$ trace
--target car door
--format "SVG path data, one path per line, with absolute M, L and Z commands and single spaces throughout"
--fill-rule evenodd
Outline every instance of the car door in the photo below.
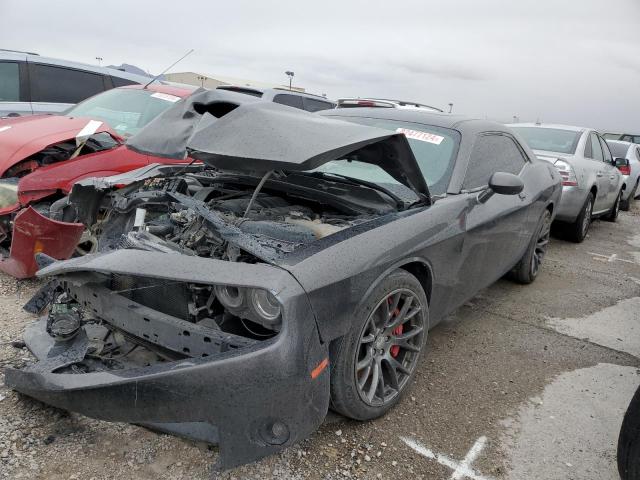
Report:
M 24 61 L 12 60 L 2 60 L 0 63 L 0 117 L 11 117 L 27 115 L 31 115 L 32 111 L 26 79 L 26 64 Z
M 522 256 L 532 234 L 530 210 L 533 200 L 533 194 L 527 187 L 527 178 L 531 163 L 523 150 L 512 136 L 504 132 L 485 132 L 477 136 L 471 152 L 462 187 L 462 192 L 470 196 L 469 207 L 461 221 L 466 232 L 462 252 L 465 262 L 460 273 L 468 279 L 467 286 L 471 291 L 476 291 L 491 284 L 512 268 Z M 484 202 L 476 201 L 477 193 L 486 189 L 491 175 L 496 172 L 505 172 L 519 175 L 525 183 L 525 188 L 520 195 L 494 195 Z M 469 295 L 469 291 L 459 293 L 460 298 Z
M 606 201 L 607 208 L 611 208 L 615 202 L 619 193 L 621 182 L 621 178 L 622 174 L 620 172 L 613 164 L 613 158 L 609 148 L 605 141 L 602 137 L 598 136 L 600 142 L 602 147 L 604 157 L 603 162 L 603 177 L 607 183 L 607 203 Z
M 593 208 L 594 213 L 598 213 L 607 209 L 609 192 L 609 183 L 608 174 L 605 168 L 604 161 L 604 155 L 600 141 L 595 132 L 592 131 L 589 133 L 588 144 L 585 150 L 585 158 L 590 161 L 584 162 L 584 167 L 588 170 L 586 178 L 595 177 L 597 192 Z M 585 185 L 584 188 L 590 188 L 590 185 Z

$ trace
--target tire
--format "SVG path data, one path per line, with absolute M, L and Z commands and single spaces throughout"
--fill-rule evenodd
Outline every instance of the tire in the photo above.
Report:
M 403 270 L 396 270 L 378 284 L 356 312 L 351 330 L 344 336 L 334 341 L 330 346 L 331 366 L 330 382 L 331 388 L 331 404 L 333 409 L 344 416 L 358 420 L 368 420 L 382 416 L 398 402 L 412 381 L 419 359 L 426 343 L 428 328 L 428 305 L 425 293 L 419 281 L 414 276 Z
M 619 436 L 617 450 L 617 458 L 618 470 L 622 480 L 640 480 L 640 388 L 638 388 L 625 414 Z
M 629 211 L 631 206 L 631 203 L 634 201 L 637 194 L 638 186 L 638 182 L 636 182 L 633 189 L 630 193 L 627 199 L 628 200 L 621 200 L 620 207 L 621 210 L 625 211 Z
M 611 222 L 616 222 L 619 214 L 622 194 L 622 190 L 621 189 L 611 209 L 603 218 L 605 220 Z
M 592 215 L 594 200 L 594 195 L 590 192 L 587 196 L 580 213 L 575 222 L 567 225 L 566 232 L 568 239 L 576 243 L 581 243 L 586 237 L 592 219 Z
M 547 209 L 545 209 L 532 238 L 525 254 L 510 273 L 510 278 L 517 283 L 526 284 L 532 283 L 538 276 L 540 266 L 546 253 L 550 239 L 551 221 L 551 212 Z

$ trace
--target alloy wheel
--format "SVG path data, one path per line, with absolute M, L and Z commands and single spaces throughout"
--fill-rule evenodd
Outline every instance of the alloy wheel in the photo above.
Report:
M 546 253 L 550 238 L 551 222 L 551 216 L 547 210 L 544 217 L 542 226 L 537 239 L 532 258 L 531 272 L 534 277 L 536 276 Z
M 425 337 L 425 313 L 418 296 L 409 289 L 400 289 L 391 293 L 380 301 L 370 315 L 360 335 L 354 374 L 359 395 L 364 402 L 372 406 L 380 406 L 388 404 L 403 390 L 416 366 Z
M 582 224 L 582 231 L 583 237 L 586 236 L 591 220 L 593 207 L 593 203 L 590 199 L 585 207 L 585 213 Z

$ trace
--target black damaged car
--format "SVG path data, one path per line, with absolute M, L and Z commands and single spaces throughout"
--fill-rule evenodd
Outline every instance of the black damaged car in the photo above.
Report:
M 205 165 L 149 167 L 115 179 L 86 181 L 76 186 L 60 219 L 77 217 L 89 226 L 98 253 L 58 263 L 40 255 L 41 277 L 51 278 L 55 289 L 48 315 L 25 330 L 25 341 L 38 361 L 24 369 L 6 369 L 6 385 L 51 405 L 105 420 L 129 422 L 219 444 L 219 468 L 229 468 L 271 454 L 311 434 L 323 422 L 329 407 L 350 418 L 365 420 L 381 416 L 397 403 L 410 384 L 425 347 L 428 330 L 459 305 L 506 274 L 522 284 L 535 280 L 549 242 L 549 228 L 560 197 L 560 177 L 552 165 L 538 160 L 523 142 L 501 124 L 444 114 L 365 108 L 312 114 L 267 102 L 246 103 L 229 92 L 201 92 L 175 105 L 128 145 L 130 149 L 181 158 L 187 153 Z

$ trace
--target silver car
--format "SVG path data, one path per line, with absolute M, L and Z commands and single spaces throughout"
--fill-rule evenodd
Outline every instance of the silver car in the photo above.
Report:
M 561 175 L 563 188 L 561 201 L 557 211 L 556 220 L 563 223 L 568 237 L 575 242 L 582 242 L 586 236 L 592 219 L 598 217 L 611 221 L 616 221 L 619 212 L 621 196 L 625 186 L 625 179 L 615 165 L 615 161 L 605 140 L 593 129 L 573 126 L 532 123 L 522 123 L 509 125 L 534 151 L 538 158 L 553 163 Z
M 45 113 L 59 113 L 68 109 L 75 104 L 89 97 L 115 87 L 136 84 L 145 84 L 152 78 L 109 68 L 57 59 L 42 57 L 36 53 L 22 52 L 0 49 L 0 117 L 4 116 L 11 117 Z
M 620 206 L 622 210 L 629 210 L 631 204 L 640 193 L 640 145 L 626 141 L 610 140 L 606 140 L 619 169 L 625 178 L 625 188 L 622 194 Z

